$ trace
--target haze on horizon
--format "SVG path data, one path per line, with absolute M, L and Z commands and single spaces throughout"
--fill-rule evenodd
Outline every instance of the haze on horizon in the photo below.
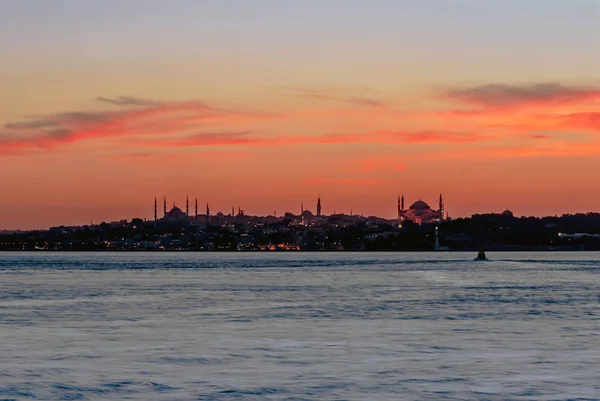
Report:
M 301 201 L 311 210 L 320 194 L 325 215 L 334 211 L 395 217 L 397 195 L 404 194 L 408 205 L 419 198 L 434 206 L 441 192 L 451 217 L 512 209 L 516 215 L 546 215 L 598 211 L 600 155 L 600 3 L 594 0 L 434 0 L 425 2 L 393 0 L 361 1 L 311 0 L 302 2 L 210 0 L 105 0 L 101 2 L 17 0 L 0 2 L 0 89 L 0 180 L 3 190 L 0 199 L 0 229 L 36 228 L 152 216 L 154 196 L 184 205 L 186 195 L 217 212 L 240 206 L 253 215 L 299 211 Z

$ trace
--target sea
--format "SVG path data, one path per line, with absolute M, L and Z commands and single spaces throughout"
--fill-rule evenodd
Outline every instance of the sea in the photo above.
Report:
M 487 400 L 600 400 L 600 253 L 570 252 L 488 253 L 489 262 L 474 261 L 475 254 L 446 252 L 412 253 L 132 253 L 0 252 L 0 400 Z

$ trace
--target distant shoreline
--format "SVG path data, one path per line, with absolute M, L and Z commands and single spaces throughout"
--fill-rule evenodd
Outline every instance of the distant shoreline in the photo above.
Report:
M 436 250 L 292 250 L 271 250 L 267 251 L 263 250 L 228 250 L 224 249 L 212 250 L 145 250 L 141 249 L 123 250 L 34 250 L 0 249 L 0 252 L 45 253 L 142 253 L 245 253 L 263 253 L 267 254 L 272 253 L 287 253 L 291 254 L 306 253 L 366 253 L 448 253 L 476 253 L 478 249 Z M 486 249 L 486 252 L 498 253 L 523 252 L 600 252 L 600 249 L 531 249 Z

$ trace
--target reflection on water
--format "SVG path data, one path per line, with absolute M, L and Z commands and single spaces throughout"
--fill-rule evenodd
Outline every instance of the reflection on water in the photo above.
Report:
M 490 253 L 488 262 L 474 262 L 472 254 L 452 253 L 269 254 L 125 253 L 0 253 L 0 399 L 12 399 L 273 400 L 549 399 L 598 399 L 600 395 L 598 364 L 600 357 L 600 253 Z

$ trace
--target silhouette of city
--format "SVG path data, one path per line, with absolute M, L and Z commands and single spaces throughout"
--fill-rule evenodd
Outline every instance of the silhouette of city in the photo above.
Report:
M 515 217 L 509 209 L 499 213 L 476 214 L 468 218 L 451 219 L 446 210 L 442 194 L 440 194 L 437 207 L 433 208 L 425 201 L 418 199 L 406 207 L 404 194 L 397 198 L 397 217 L 392 219 L 354 214 L 336 213 L 324 214 L 320 195 L 315 201 L 315 214 L 301 203 L 297 213 L 287 212 L 282 215 L 250 216 L 239 206 L 226 214 L 219 212 L 211 214 L 210 205 L 206 204 L 203 213 L 199 213 L 198 199 L 194 197 L 193 212 L 190 211 L 190 198 L 185 198 L 185 212 L 174 203 L 168 209 L 166 195 L 162 200 L 162 210 L 160 214 L 158 198 L 154 198 L 153 220 L 137 218 L 79 226 L 58 226 L 43 230 L 15 231 L 0 231 L 0 250 L 92 251 L 359 251 L 471 251 L 483 246 L 488 250 L 600 250 L 600 214 L 592 213 L 545 217 Z

